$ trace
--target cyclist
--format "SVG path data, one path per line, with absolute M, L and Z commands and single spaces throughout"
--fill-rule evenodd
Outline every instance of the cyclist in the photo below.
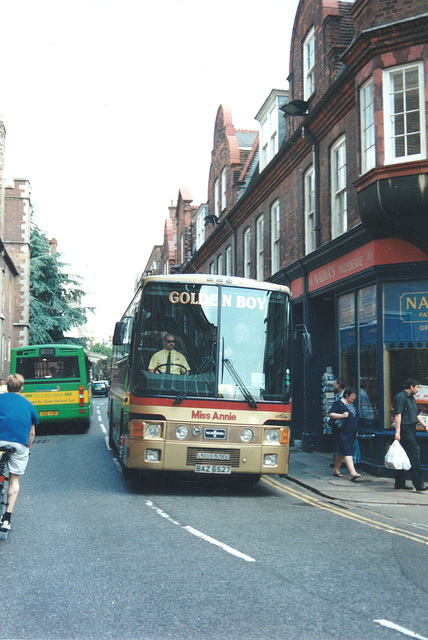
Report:
M 11 527 L 10 523 L 12 512 L 18 496 L 20 485 L 20 476 L 24 474 L 28 462 L 29 450 L 35 438 L 35 427 L 38 423 L 37 413 L 32 403 L 20 395 L 24 384 L 24 378 L 19 373 L 8 376 L 6 383 L 9 392 L 0 395 L 0 445 L 12 445 L 15 449 L 8 463 L 9 470 L 8 503 L 7 509 L 0 523 L 0 531 L 8 531 Z

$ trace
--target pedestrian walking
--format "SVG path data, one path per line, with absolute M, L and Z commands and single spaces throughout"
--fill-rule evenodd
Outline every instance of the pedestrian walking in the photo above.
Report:
M 415 397 L 419 389 L 420 384 L 414 377 L 410 377 L 405 381 L 403 390 L 395 396 L 394 403 L 394 407 L 395 415 L 394 419 L 395 431 L 395 440 L 398 440 L 406 452 L 411 464 L 411 473 L 413 485 L 418 492 L 428 491 L 428 488 L 423 483 L 420 461 L 419 449 L 416 439 L 416 425 L 419 423 L 428 432 L 428 427 L 424 421 L 422 415 L 418 413 Z M 400 470 L 395 471 L 395 489 L 412 489 L 406 486 L 406 471 Z
M 333 475 L 336 477 L 343 477 L 339 470 L 344 460 L 352 479 L 350 480 L 355 481 L 362 476 L 355 469 L 353 458 L 354 444 L 358 431 L 359 417 L 358 407 L 355 403 L 356 397 L 356 391 L 354 387 L 348 386 L 343 390 L 343 396 L 335 401 L 330 410 L 328 417 L 339 423 L 335 428 L 333 432 L 335 441 L 335 448 L 336 454 Z

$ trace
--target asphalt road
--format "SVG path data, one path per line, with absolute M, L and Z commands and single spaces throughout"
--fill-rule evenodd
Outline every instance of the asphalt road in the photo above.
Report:
M 139 485 L 124 479 L 106 442 L 106 399 L 96 399 L 91 428 L 87 434 L 38 434 L 13 519 L 13 528 L 7 540 L 0 543 L 3 602 L 0 624 L 0 640 L 60 639 L 229 640 L 376 640 L 405 638 L 406 630 L 416 638 L 428 639 L 428 532 L 419 526 L 401 525 L 402 534 L 390 532 L 391 518 L 386 513 L 369 514 L 378 526 L 366 525 L 362 511 L 332 509 L 329 502 L 286 480 L 262 481 L 253 489 L 174 481 Z

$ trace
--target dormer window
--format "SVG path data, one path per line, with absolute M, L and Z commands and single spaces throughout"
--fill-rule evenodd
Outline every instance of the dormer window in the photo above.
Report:
M 279 109 L 288 101 L 289 94 L 288 90 L 273 89 L 255 117 L 260 124 L 259 135 L 259 170 L 263 171 L 276 155 L 285 138 L 285 122 Z
M 260 169 L 263 170 L 267 164 L 271 161 L 278 151 L 278 111 L 276 102 L 267 113 L 261 124 L 261 137 L 260 146 L 261 150 L 260 163 Z
M 308 100 L 315 91 L 315 36 L 314 27 L 312 27 L 307 36 L 304 42 L 303 49 L 303 63 L 304 67 L 303 71 L 304 81 L 304 100 Z

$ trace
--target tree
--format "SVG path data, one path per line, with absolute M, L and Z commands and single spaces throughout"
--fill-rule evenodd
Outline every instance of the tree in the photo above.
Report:
M 112 354 L 112 348 L 104 344 L 99 343 L 95 343 L 91 348 L 91 352 L 100 354 L 106 356 L 110 358 Z
M 65 333 L 78 325 L 87 323 L 87 313 L 93 310 L 81 306 L 81 300 L 87 294 L 80 288 L 81 278 L 65 273 L 64 269 L 67 265 L 61 261 L 61 254 L 53 252 L 47 237 L 33 221 L 31 229 L 30 244 L 30 324 L 29 328 L 30 344 L 67 342 L 71 340 L 65 338 Z

